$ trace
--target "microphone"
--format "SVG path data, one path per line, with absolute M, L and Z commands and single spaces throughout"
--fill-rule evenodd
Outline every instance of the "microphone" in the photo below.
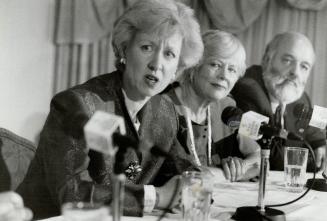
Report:
M 228 106 L 222 111 L 221 118 L 222 122 L 226 125 L 232 129 L 238 129 L 240 125 L 241 120 L 243 113 L 243 111 L 239 108 L 232 106 Z
M 315 127 L 322 129 L 326 129 L 327 121 L 327 109 L 316 105 L 312 108 L 302 103 L 300 103 L 294 106 L 293 112 L 294 116 L 300 120 L 298 121 L 305 121 L 306 125 L 307 127 L 307 125 Z M 318 179 L 314 177 L 315 178 L 309 179 L 307 181 L 306 186 L 309 187 L 314 190 L 325 192 L 327 192 L 327 176 L 323 175 L 327 173 L 327 169 L 326 164 L 324 169 L 323 167 L 323 174 L 322 172 L 323 178 Z M 326 155 L 327 157 L 327 153 L 326 151 Z
M 75 117 L 71 118 L 69 125 L 67 128 L 72 136 L 78 137 L 84 134 L 79 131 L 84 130 L 85 139 L 87 144 L 89 148 L 99 152 L 113 156 L 117 152 L 118 148 L 123 152 L 130 148 L 141 151 L 149 152 L 154 155 L 158 156 L 169 157 L 173 156 L 168 152 L 163 150 L 157 146 L 150 142 L 145 140 L 138 141 L 126 135 L 126 130 L 123 118 L 119 116 L 105 112 L 101 111 L 96 111 L 90 119 L 86 114 L 77 113 Z
M 114 156 L 117 150 L 117 146 L 113 145 L 112 138 L 113 133 L 118 130 L 122 135 L 126 135 L 126 130 L 123 118 L 119 116 L 105 112 L 101 111 L 96 111 L 93 115 L 87 122 L 84 127 L 84 134 L 87 145 L 90 149 L 100 152 L 107 155 Z M 76 125 L 79 126 L 81 125 Z
M 322 129 L 326 129 L 327 123 L 327 108 L 322 107 L 317 105 L 314 105 L 314 108 L 312 108 L 302 103 L 300 103 L 294 106 L 293 112 L 294 116 L 300 120 L 302 120 L 309 121 L 308 125 Z
M 170 157 L 172 157 L 172 154 L 163 150 L 157 146 L 152 144 L 151 142 L 145 141 L 138 141 L 132 138 L 122 134 L 115 132 L 112 136 L 112 142 L 115 146 L 119 146 L 119 148 L 127 149 L 128 148 L 132 148 L 136 150 L 143 150 L 157 156 Z
M 241 109 L 233 106 L 229 106 L 224 109 L 222 113 L 221 118 L 224 124 L 233 129 L 239 129 L 239 133 L 243 135 L 251 138 L 256 140 L 262 137 L 258 135 L 262 135 L 273 136 L 278 137 L 284 139 L 302 140 L 302 138 L 296 134 L 285 130 L 275 126 L 268 123 L 269 118 L 265 116 L 252 111 L 244 113 Z

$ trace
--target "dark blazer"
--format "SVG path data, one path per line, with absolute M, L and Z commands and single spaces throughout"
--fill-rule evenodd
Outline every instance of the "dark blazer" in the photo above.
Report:
M 76 125 L 82 123 L 73 117 L 79 114 L 90 116 L 97 110 L 109 112 L 124 117 L 127 135 L 137 140 L 142 139 L 147 139 L 165 151 L 170 152 L 178 126 L 174 106 L 159 95 L 151 98 L 138 114 L 141 125 L 137 132 L 127 112 L 122 91 L 122 73 L 117 71 L 112 73 L 93 78 L 85 83 L 72 88 L 58 94 L 52 99 L 50 112 L 42 131 L 35 158 L 32 162 L 25 179 L 18 191 L 23 197 L 26 206 L 32 209 L 36 219 L 52 216 L 59 215 L 62 203 L 69 201 L 90 201 L 90 197 L 93 196 L 93 201 L 97 202 L 110 203 L 112 199 L 112 195 L 110 175 L 112 174 L 112 160 L 101 154 L 88 150 L 82 134 L 82 130 L 70 129 L 72 119 Z M 125 191 L 125 197 L 124 214 L 138 216 L 143 215 L 144 184 L 152 184 L 163 162 L 164 158 L 144 152 L 128 150 L 125 156 L 125 160 L 122 164 L 127 168 L 133 161 L 138 161 L 143 169 L 133 180 L 127 180 Z
M 269 117 L 272 121 L 273 115 L 267 89 L 266 90 L 262 76 L 262 70 L 261 66 L 254 65 L 247 69 L 245 76 L 238 81 L 231 92 L 236 102 L 238 107 L 245 111 L 251 110 Z M 301 97 L 301 98 L 292 103 L 287 105 L 286 108 L 284 118 L 284 126 L 287 131 L 295 133 L 307 140 L 313 148 L 317 148 L 326 145 L 326 135 L 322 130 L 306 125 L 301 122 L 294 116 L 293 109 L 299 103 L 305 104 L 305 105 L 310 107 L 312 106 L 308 95 L 305 91 Z M 271 169 L 278 170 L 283 170 L 284 164 L 284 151 L 282 146 L 304 146 L 301 141 L 287 140 L 286 143 L 279 142 L 275 143 L 272 146 L 270 159 Z M 313 164 L 309 162 L 309 169 L 312 170 Z

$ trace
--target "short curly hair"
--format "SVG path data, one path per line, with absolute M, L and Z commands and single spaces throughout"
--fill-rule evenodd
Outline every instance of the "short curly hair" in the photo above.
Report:
M 120 59 L 125 57 L 124 51 L 137 32 L 144 33 L 157 33 L 159 37 L 166 37 L 178 31 L 182 34 L 183 40 L 179 64 L 177 72 L 180 72 L 185 69 L 190 67 L 196 65 L 202 56 L 203 50 L 203 45 L 201 37 L 200 27 L 194 16 L 193 10 L 184 4 L 170 0 L 139 0 L 124 12 L 124 14 L 117 19 L 114 25 L 112 40 L 112 43 L 116 58 L 116 68 L 122 71 L 125 69 L 124 65 L 120 63 Z
M 237 53 L 239 54 L 241 58 L 239 66 L 239 73 L 240 73 L 239 77 L 244 76 L 246 68 L 246 53 L 243 45 L 237 37 L 230 33 L 223 31 L 215 29 L 211 29 L 202 34 L 202 37 L 204 46 L 204 50 L 203 55 L 201 59 L 197 65 L 186 70 L 184 74 L 177 80 L 181 82 L 193 77 L 193 75 L 197 73 L 198 68 L 202 65 L 205 59 L 212 56 L 224 58 L 228 58 Z
M 243 45 L 239 39 L 231 33 L 219 30 L 209 30 L 202 34 L 202 36 L 204 44 L 204 51 L 203 58 L 214 55 L 217 55 L 224 58 L 228 58 L 233 55 L 237 53 L 242 57 L 242 61 L 239 65 L 240 71 L 241 76 L 243 76 L 245 72 L 246 68 L 246 53 Z

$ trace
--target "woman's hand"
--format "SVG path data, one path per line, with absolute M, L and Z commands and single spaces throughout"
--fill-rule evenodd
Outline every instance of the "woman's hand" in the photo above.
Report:
M 231 181 L 232 182 L 237 181 L 242 179 L 245 173 L 246 167 L 245 163 L 241 158 L 235 157 L 229 157 L 222 159 L 222 166 L 224 173 L 226 179 Z
M 0 220 L 3 221 L 27 221 L 32 219 L 32 211 L 24 207 L 23 201 L 21 197 L 21 196 L 14 192 L 9 191 L 11 192 L 6 192 L 0 193 Z
M 224 173 L 226 179 L 231 181 L 232 182 L 243 180 L 246 180 L 254 177 L 258 175 L 259 173 L 259 164 L 257 160 L 247 159 L 243 159 L 236 157 L 228 157 L 223 159 L 222 160 L 222 166 Z
M 158 197 L 157 202 L 155 207 L 159 209 L 171 209 L 175 208 L 180 205 L 181 199 L 181 188 L 182 190 L 181 180 L 180 176 L 175 176 L 171 179 L 161 187 L 156 187 L 157 199 Z

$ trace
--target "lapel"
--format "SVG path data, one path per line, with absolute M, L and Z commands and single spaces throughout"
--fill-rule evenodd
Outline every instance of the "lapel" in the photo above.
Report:
M 269 107 L 268 105 L 267 109 L 269 115 L 268 117 L 272 118 L 273 116 L 272 108 L 271 107 L 271 103 L 268 91 L 264 83 L 263 77 L 263 73 L 262 72 L 260 76 L 259 74 L 259 78 L 257 80 L 263 91 L 265 96 L 266 96 L 267 100 L 269 104 Z
M 125 104 L 124 97 L 122 91 L 122 73 L 118 72 L 111 73 L 115 75 L 112 80 L 105 81 L 106 85 L 106 91 L 107 95 L 111 100 L 105 102 L 105 111 L 123 117 L 126 129 L 126 135 L 134 139 L 139 140 L 139 136 L 129 115 Z M 124 156 L 124 162 L 123 164 L 126 169 L 132 164 L 136 162 L 140 163 L 142 158 L 139 152 L 129 148 Z M 108 165 L 110 168 L 112 162 L 108 159 Z M 127 182 L 131 182 L 128 179 Z
M 161 97 L 151 98 L 138 113 L 140 124 L 139 132 L 136 130 L 127 110 L 125 103 L 123 94 L 121 89 L 122 87 L 121 79 L 122 73 L 118 72 L 115 72 L 113 77 L 114 78 L 106 81 L 106 90 L 107 96 L 111 99 L 111 103 L 106 104 L 106 111 L 123 117 L 125 122 L 127 136 L 129 136 L 137 140 L 145 140 L 150 142 L 166 151 L 171 145 L 172 132 L 171 127 L 173 122 L 169 121 L 171 119 L 170 115 L 172 114 L 170 109 L 165 109 L 166 107 L 161 105 Z M 127 180 L 127 183 L 134 182 L 132 183 L 143 184 L 150 183 L 152 179 L 161 166 L 164 159 L 165 158 L 152 155 L 149 151 L 149 146 L 143 150 L 137 151 L 129 149 L 125 155 L 125 159 L 124 161 L 126 169 L 137 160 L 140 164 L 142 168 L 142 172 L 137 175 L 133 180 Z M 165 108 L 162 111 L 161 108 Z
M 140 124 L 139 132 L 140 140 L 148 141 L 152 144 L 162 148 L 164 142 L 162 142 L 164 132 L 162 128 L 161 129 L 161 124 L 156 117 L 159 111 L 155 111 L 160 107 L 150 99 L 140 111 L 138 115 L 141 125 Z M 153 146 L 149 147 L 141 148 L 141 160 L 142 158 L 141 165 L 143 172 L 136 178 L 136 183 L 143 184 L 150 183 L 152 179 L 154 174 L 158 171 L 164 159 L 163 157 L 157 156 L 151 154 L 149 149 Z
M 117 106 L 115 113 L 120 113 L 124 118 L 126 127 L 129 129 L 129 134 L 127 131 L 127 135 L 130 136 L 134 137 L 135 139 L 139 140 L 139 135 L 128 112 L 127 108 L 125 104 L 125 100 L 121 89 L 120 89 L 116 91 L 116 95 L 118 99 L 118 103 Z

